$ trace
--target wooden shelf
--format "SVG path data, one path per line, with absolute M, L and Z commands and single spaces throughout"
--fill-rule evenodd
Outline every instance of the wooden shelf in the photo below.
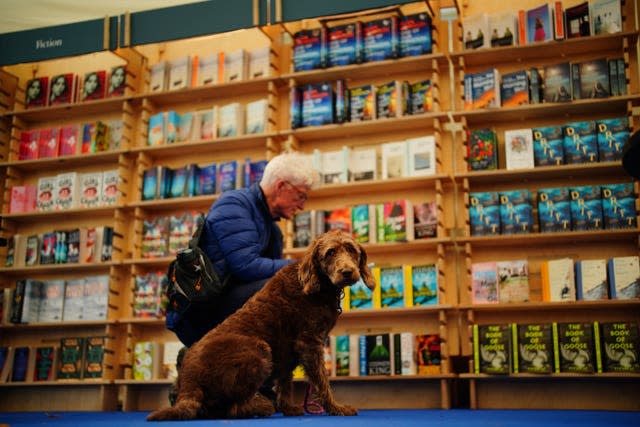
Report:
M 343 197 L 345 194 L 353 192 L 359 194 L 383 191 L 389 191 L 404 190 L 413 188 L 433 186 L 436 180 L 451 180 L 451 176 L 444 174 L 438 174 L 430 176 L 403 178 L 395 178 L 384 180 L 371 180 L 350 182 L 345 184 L 334 184 L 324 185 L 315 189 L 311 190 L 310 195 L 311 198 Z
M 157 266 L 167 268 L 170 262 L 176 258 L 173 256 L 167 256 L 160 258 L 137 258 L 124 260 L 123 263 L 125 265 L 140 265 L 148 267 L 149 266 Z
M 174 381 L 170 379 L 141 380 L 127 379 L 115 379 L 113 384 L 119 385 L 142 386 L 168 386 L 172 385 Z
M 123 103 L 136 98 L 130 97 L 116 97 L 82 103 L 36 108 L 10 112 L 8 115 L 15 116 L 28 122 L 39 122 L 57 120 L 63 120 L 81 116 L 86 116 L 93 115 L 97 116 L 124 110 Z
M 353 136 L 373 135 L 382 133 L 386 134 L 390 134 L 401 131 L 425 129 L 425 131 L 433 129 L 433 120 L 446 117 L 445 113 L 426 113 L 422 114 L 405 116 L 398 118 L 389 118 L 358 122 L 305 127 L 293 130 L 286 130 L 279 132 L 282 137 L 294 136 L 300 141 L 305 142 L 314 140 L 335 138 L 346 139 Z
M 338 321 L 354 319 L 364 319 L 372 317 L 409 317 L 425 315 L 437 315 L 442 310 L 451 310 L 453 307 L 449 305 L 431 305 L 429 306 L 422 306 L 399 308 L 362 309 L 351 309 L 342 313 Z
M 178 205 L 182 209 L 195 209 L 204 207 L 205 205 L 208 212 L 209 207 L 221 194 L 216 194 L 212 195 L 207 195 L 188 197 L 174 198 L 153 200 L 139 201 L 125 204 L 125 209 L 138 208 L 152 212 L 157 212 L 175 209 Z
M 435 374 L 433 375 L 386 375 L 364 376 L 332 376 L 329 378 L 331 382 L 366 382 L 377 381 L 381 382 L 394 381 L 432 381 L 457 378 L 457 374 Z M 301 379 L 295 381 L 305 381 L 307 380 L 302 379 Z
M 118 319 L 116 323 L 129 324 L 145 325 L 154 326 L 164 326 L 165 322 L 165 317 L 159 318 L 131 318 L 126 318 Z
M 119 155 L 128 153 L 128 150 L 116 150 L 92 154 L 85 154 L 28 160 L 15 161 L 0 163 L 0 168 L 5 167 L 11 167 L 20 171 L 31 172 L 64 167 L 64 168 L 78 166 L 96 165 L 108 163 L 112 163 L 116 167 Z
M 113 266 L 120 265 L 120 261 L 111 261 L 112 262 L 77 264 L 79 263 L 54 264 L 36 265 L 32 266 L 10 267 L 6 267 L 0 268 L 0 274 L 11 275 L 11 276 L 22 275 L 33 273 L 42 274 L 60 272 L 75 272 L 105 270 Z
M 448 238 L 431 238 L 427 239 L 420 239 L 408 242 L 392 242 L 386 243 L 362 244 L 368 255 L 377 254 L 383 254 L 391 252 L 407 252 L 414 251 L 435 250 L 439 244 L 445 244 L 453 242 Z M 308 250 L 307 246 L 303 248 L 290 248 L 284 250 L 284 255 L 299 258 Z
M 567 243 L 610 241 L 630 240 L 637 242 L 639 237 L 639 230 L 635 228 L 633 229 L 605 230 L 589 231 L 578 231 L 547 233 L 537 233 L 489 236 L 461 237 L 456 239 L 456 243 L 469 243 L 476 247 L 505 247 L 521 245 L 543 245 L 552 244 L 560 242 Z
M 505 63 L 538 63 L 545 59 L 554 59 L 558 62 L 569 61 L 572 56 L 594 52 L 615 51 L 622 51 L 624 38 L 628 38 L 630 47 L 635 44 L 639 34 L 633 31 L 570 39 L 559 41 L 551 41 L 544 43 L 537 43 L 520 46 L 498 47 L 457 52 L 450 55 L 453 61 L 457 64 L 458 58 L 464 58 L 466 66 L 489 66 Z
M 31 382 L 14 382 L 0 383 L 0 388 L 30 387 L 91 387 L 113 385 L 113 380 L 83 379 L 80 380 L 57 380 L 53 381 Z
M 2 215 L 3 219 L 23 223 L 33 223 L 47 220 L 51 221 L 70 220 L 91 216 L 99 216 L 112 214 L 119 208 L 123 207 L 120 205 L 111 206 L 92 208 L 76 208 L 56 211 L 36 212 L 18 213 L 12 214 L 10 213 Z
M 358 64 L 343 66 L 333 67 L 325 69 L 298 72 L 282 75 L 281 78 L 285 80 L 294 79 L 297 85 L 325 81 L 331 81 L 340 79 L 355 80 L 369 79 L 379 77 L 386 77 L 405 72 L 413 72 L 417 69 L 422 70 L 427 72 L 434 71 L 432 64 L 433 60 L 443 63 L 447 60 L 444 54 L 430 54 L 425 55 Z
M 578 177 L 583 178 L 595 175 L 627 178 L 628 176 L 622 167 L 621 162 L 603 162 L 601 163 L 577 164 L 537 167 L 529 169 L 505 170 L 505 169 L 485 171 L 472 171 L 454 175 L 454 179 L 459 182 L 466 178 L 470 183 L 484 184 L 507 183 L 512 183 L 518 181 L 545 181 L 551 179 L 570 179 Z
M 588 301 L 552 302 L 535 302 L 521 303 L 499 304 L 488 304 L 462 305 L 458 308 L 462 310 L 469 310 L 485 312 L 504 312 L 511 311 L 522 312 L 533 311 L 537 312 L 544 311 L 576 311 L 594 309 L 608 309 L 613 310 L 623 308 L 631 308 L 636 307 L 640 308 L 640 299 L 634 299 L 630 300 L 606 300 Z
M 638 381 L 640 378 L 640 373 L 595 373 L 591 374 L 563 373 L 541 374 L 540 375 L 532 374 L 493 375 L 483 374 L 479 374 L 461 373 L 458 377 L 462 379 L 485 380 L 508 381 L 533 380 L 550 381 L 568 379 L 572 379 L 590 381 L 596 381 L 625 380 Z
M 79 320 L 81 321 L 70 321 L 50 322 L 44 323 L 22 324 L 0 324 L 0 329 L 14 330 L 19 329 L 39 329 L 62 328 L 78 328 L 78 329 L 90 327 L 102 327 L 111 324 L 115 324 L 116 320 L 107 320 L 85 321 Z

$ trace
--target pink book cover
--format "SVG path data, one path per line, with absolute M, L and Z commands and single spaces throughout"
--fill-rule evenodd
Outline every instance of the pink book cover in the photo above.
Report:
M 31 130 L 29 131 L 25 131 L 21 133 L 20 143 L 19 148 L 19 160 L 32 160 L 38 158 L 39 146 L 39 130 Z
M 37 204 L 37 186 L 33 184 L 28 184 L 24 186 L 26 190 L 25 212 L 31 212 L 36 210 Z
M 477 263 L 472 265 L 471 278 L 471 295 L 473 304 L 493 304 L 498 303 L 498 281 L 497 266 L 496 262 L 486 262 L 484 263 Z
M 39 130 L 38 154 L 38 158 L 49 158 L 58 156 L 59 134 L 59 128 L 47 128 Z
M 77 152 L 78 139 L 79 129 L 78 125 L 71 125 L 60 128 L 59 143 L 59 155 L 62 156 L 75 155 Z
M 10 196 L 9 213 L 17 213 L 26 212 L 27 196 L 27 190 L 25 186 L 15 186 L 11 188 Z

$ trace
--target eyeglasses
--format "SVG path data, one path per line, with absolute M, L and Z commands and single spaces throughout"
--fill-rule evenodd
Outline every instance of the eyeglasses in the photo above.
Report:
M 291 188 L 295 190 L 296 194 L 297 201 L 301 202 L 305 202 L 308 198 L 307 192 L 303 191 L 297 186 L 288 181 L 283 181 L 291 187 Z

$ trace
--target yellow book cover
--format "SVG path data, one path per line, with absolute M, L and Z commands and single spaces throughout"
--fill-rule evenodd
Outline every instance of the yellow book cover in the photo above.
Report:
M 413 301 L 414 301 L 413 295 L 412 276 L 412 265 L 404 265 L 404 281 L 405 285 L 404 294 L 404 301 L 405 307 L 413 307 L 414 305 Z
M 372 302 L 372 306 L 375 310 L 381 308 L 381 267 L 375 267 L 371 270 L 374 277 L 375 283 L 375 287 L 373 291 Z

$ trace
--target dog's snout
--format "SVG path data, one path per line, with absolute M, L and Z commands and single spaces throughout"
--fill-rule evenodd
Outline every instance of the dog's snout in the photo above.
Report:
M 351 279 L 354 273 L 355 272 L 351 269 L 343 269 L 341 272 L 342 276 L 346 279 Z

